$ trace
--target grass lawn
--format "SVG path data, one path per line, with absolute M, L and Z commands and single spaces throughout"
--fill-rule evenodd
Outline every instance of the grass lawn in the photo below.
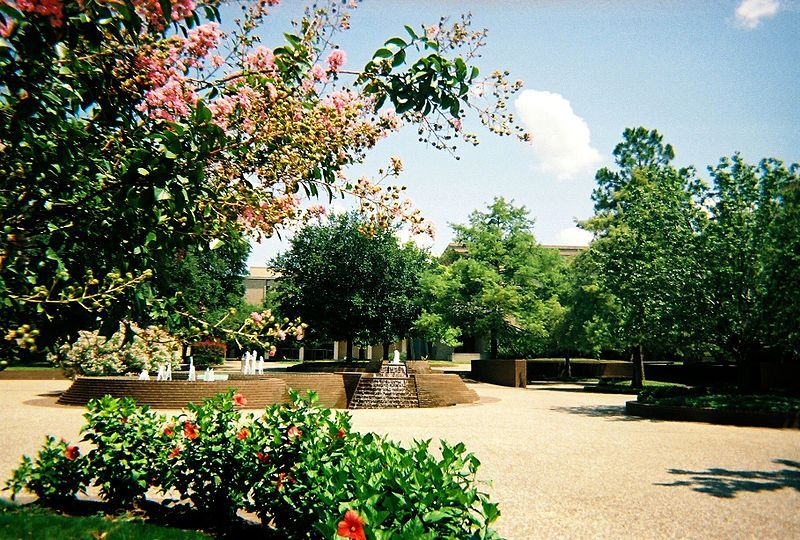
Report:
M 27 539 L 59 538 L 68 539 L 143 540 L 181 540 L 206 539 L 211 537 L 199 532 L 159 526 L 145 523 L 141 520 L 126 517 L 116 518 L 97 516 L 80 517 L 60 515 L 49 509 L 31 505 L 20 506 L 3 503 L 0 507 L 0 538 Z
M 619 388 L 632 389 L 632 380 L 622 380 L 620 381 L 615 381 L 599 382 L 598 385 L 602 387 L 613 388 Z M 663 387 L 668 387 L 689 388 L 685 385 L 675 383 L 656 381 L 646 380 L 642 383 L 645 388 Z

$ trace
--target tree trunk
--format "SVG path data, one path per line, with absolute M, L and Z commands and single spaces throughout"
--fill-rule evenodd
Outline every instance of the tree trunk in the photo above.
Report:
M 493 330 L 490 337 L 490 359 L 498 359 L 498 342 L 496 334 Z
M 568 379 L 572 378 L 571 371 L 571 360 L 570 355 L 568 352 L 564 354 L 565 361 L 563 369 L 563 373 L 562 375 L 563 377 Z
M 412 339 L 411 337 L 406 337 L 406 360 L 411 360 L 413 356 L 413 352 Z
M 359 360 L 363 360 L 362 361 L 366 359 L 366 351 L 364 347 L 360 345 L 359 350 Z
M 385 342 L 381 345 L 383 345 L 383 360 L 388 360 L 389 358 L 389 350 L 390 344 L 389 342 Z
M 633 366 L 633 376 L 631 384 L 633 388 L 642 388 L 645 377 L 643 359 L 642 345 L 638 345 L 633 348 L 631 359 Z
M 346 353 L 346 360 L 349 362 L 353 360 L 353 339 L 350 337 L 347 338 Z

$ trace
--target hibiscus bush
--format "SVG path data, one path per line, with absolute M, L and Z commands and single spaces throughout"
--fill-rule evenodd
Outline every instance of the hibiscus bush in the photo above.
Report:
M 162 416 L 154 413 L 145 406 L 140 408 L 131 398 L 114 398 L 106 396 L 98 400 L 91 400 L 87 406 L 88 412 L 84 415 L 87 421 L 82 431 L 84 441 L 93 444 L 87 455 L 87 471 L 93 485 L 99 488 L 100 496 L 114 508 L 127 508 L 142 500 L 149 487 L 159 484 L 159 459 L 168 443 L 160 437 L 165 420 Z
M 68 376 L 83 375 L 118 375 L 130 372 L 155 371 L 158 365 L 170 364 L 174 370 L 180 366 L 182 346 L 179 341 L 164 330 L 155 326 L 141 328 L 134 323 L 120 323 L 118 331 L 106 338 L 98 331 L 80 331 L 78 337 L 74 342 L 62 345 L 55 354 L 50 355 L 50 360 L 61 366 Z
M 7 488 L 12 491 L 12 500 L 19 493 L 26 490 L 34 494 L 46 503 L 55 504 L 61 504 L 73 498 L 79 492 L 85 491 L 87 479 L 86 457 L 80 454 L 79 448 L 75 445 L 71 445 L 62 439 L 58 440 L 52 436 L 47 436 L 45 443 L 34 461 L 29 456 L 24 456 L 21 465 L 13 473 L 12 478 L 8 481 Z
M 206 400 L 201 406 L 189 404 L 189 411 L 175 418 L 164 430 L 168 444 L 163 447 L 161 455 L 162 464 L 161 489 L 165 491 L 175 489 L 183 500 L 191 501 L 194 507 L 217 520 L 230 520 L 243 505 L 249 489 L 250 471 L 247 463 L 251 457 L 245 443 L 251 429 L 252 418 L 243 418 L 237 404 L 246 404 L 242 395 L 229 393 Z
M 165 418 L 129 401 L 107 397 L 90 404 L 83 438 L 94 446 L 82 460 L 69 461 L 68 447 L 54 447 L 51 439 L 41 455 L 55 456 L 33 466 L 26 456 L 8 486 L 15 494 L 26 489 L 45 497 L 61 488 L 63 480 L 54 470 L 66 465 L 80 469 L 63 493 L 70 497 L 87 485 L 99 486 L 101 497 L 117 507 L 141 501 L 149 487 L 193 504 L 210 521 L 229 522 L 240 509 L 256 513 L 264 524 L 291 538 L 349 538 L 359 540 L 391 538 L 497 538 L 490 526 L 499 516 L 498 508 L 477 485 L 478 459 L 461 444 L 451 445 L 442 440 L 438 453 L 430 451 L 430 441 L 416 441 L 407 447 L 374 434 L 352 432 L 350 414 L 320 407 L 314 392 L 302 397 L 291 391 L 290 403 L 271 405 L 261 415 L 243 414 L 239 408 L 247 403 L 243 395 L 231 391 L 210 399 L 173 418 Z

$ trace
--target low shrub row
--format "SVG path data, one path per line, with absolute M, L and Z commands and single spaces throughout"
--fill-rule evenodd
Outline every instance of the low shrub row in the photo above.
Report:
M 681 406 L 699 408 L 709 408 L 719 410 L 754 411 L 781 413 L 795 413 L 800 411 L 800 392 L 794 391 L 774 390 L 767 393 L 753 393 L 740 390 L 734 387 L 697 387 L 666 386 L 660 387 L 643 388 L 639 393 L 638 399 L 641 403 L 670 406 Z
M 45 504 L 62 505 L 93 485 L 111 508 L 126 509 L 143 501 L 149 488 L 174 497 L 202 512 L 212 522 L 232 521 L 239 510 L 254 512 L 267 525 L 289 538 L 497 538 L 490 526 L 499 516 L 498 508 L 477 486 L 478 459 L 461 444 L 451 445 L 442 441 L 436 457 L 429 449 L 430 441 L 416 441 L 407 448 L 377 435 L 352 433 L 350 414 L 319 408 L 315 393 L 303 398 L 292 392 L 290 405 L 271 405 L 260 415 L 242 414 L 239 407 L 247 402 L 243 395 L 231 392 L 210 399 L 180 415 L 169 418 L 136 405 L 132 400 L 107 397 L 89 403 L 83 437 L 92 447 L 85 455 L 78 447 L 49 436 L 35 460 L 25 456 L 7 486 L 15 496 L 23 490 L 35 493 Z

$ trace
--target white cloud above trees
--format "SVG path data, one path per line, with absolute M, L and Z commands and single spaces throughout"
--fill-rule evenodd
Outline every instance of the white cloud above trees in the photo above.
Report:
M 527 130 L 533 134 L 532 147 L 538 162 L 538 167 L 542 172 L 556 176 L 560 180 L 568 180 L 583 172 L 593 172 L 602 160 L 600 154 L 591 144 L 590 129 L 585 120 L 574 112 L 570 102 L 560 94 L 546 91 L 524 90 L 514 102 L 520 119 Z
M 764 19 L 773 17 L 780 9 L 780 3 L 776 0 L 742 0 L 736 8 L 735 13 L 736 22 L 741 27 L 749 29 L 755 29 L 761 22 Z

